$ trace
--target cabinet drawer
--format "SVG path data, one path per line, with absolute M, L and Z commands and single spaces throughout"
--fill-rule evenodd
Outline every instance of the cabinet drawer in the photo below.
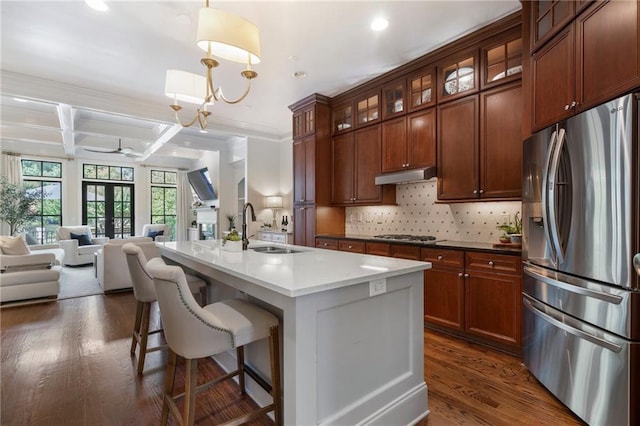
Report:
M 422 248 L 421 253 L 421 260 L 431 262 L 435 266 L 446 266 L 458 268 L 464 267 L 464 252 L 460 251 L 440 249 Z
M 317 248 L 321 248 L 333 250 L 338 250 L 338 241 L 334 239 L 322 238 L 316 238 L 316 246 Z
M 340 240 L 338 243 L 338 249 L 341 251 L 345 251 L 364 254 L 366 251 L 366 245 L 364 241 L 346 240 Z
M 487 253 L 475 252 L 466 251 L 466 261 L 465 266 L 468 271 L 488 271 L 501 273 L 520 274 L 522 265 L 521 258 L 522 257 Z
M 390 256 L 390 243 L 366 242 L 366 253 L 369 254 L 384 256 Z
M 415 246 L 392 244 L 391 247 L 391 256 L 393 257 L 411 260 L 420 260 L 420 247 Z
M 271 239 L 272 242 L 282 243 L 286 243 L 287 241 L 286 235 L 284 234 L 272 234 Z

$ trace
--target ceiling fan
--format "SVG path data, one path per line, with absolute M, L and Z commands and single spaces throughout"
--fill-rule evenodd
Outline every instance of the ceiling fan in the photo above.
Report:
M 86 151 L 110 154 L 118 154 L 123 155 L 127 157 L 139 157 L 145 155 L 142 153 L 136 152 L 130 147 L 122 148 L 121 139 L 119 137 L 118 148 L 114 150 L 107 150 L 98 148 L 94 148 L 82 147 Z

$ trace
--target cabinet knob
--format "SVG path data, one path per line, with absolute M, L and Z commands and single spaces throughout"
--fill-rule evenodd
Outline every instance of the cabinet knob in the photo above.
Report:
M 461 271 L 459 274 L 458 272 L 458 277 L 463 277 L 463 273 Z
M 494 262 L 493 261 L 489 261 L 488 263 L 490 266 L 494 266 Z
M 570 105 L 568 104 L 566 104 L 564 108 L 565 110 L 569 110 L 570 109 Z
M 348 248 L 351 249 L 354 247 L 351 245 L 349 245 Z
M 468 278 L 469 276 L 468 272 L 467 274 L 466 272 L 464 275 L 465 278 Z
M 576 101 L 572 101 L 571 105 L 570 106 L 571 108 L 575 108 L 578 104 Z
M 326 247 L 327 245 L 328 247 L 328 243 L 327 243 L 322 244 Z
M 473 194 L 478 194 L 478 190 L 473 190 Z
M 480 194 L 483 194 L 484 192 L 483 188 L 482 190 L 481 188 L 479 191 Z
M 437 258 L 437 260 L 442 260 L 443 258 L 443 256 L 442 255 L 438 255 Z

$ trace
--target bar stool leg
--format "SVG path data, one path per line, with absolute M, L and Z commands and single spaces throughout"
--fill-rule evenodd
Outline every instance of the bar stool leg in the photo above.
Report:
M 236 348 L 237 360 L 238 380 L 239 378 L 240 395 L 245 395 L 246 393 L 245 383 L 244 360 L 244 348 L 245 347 L 241 346 Z
M 142 315 L 142 302 L 137 301 L 136 314 L 134 328 L 132 336 L 131 348 L 130 352 L 132 355 L 135 354 L 135 351 L 137 343 L 137 337 L 139 334 Z
M 161 421 L 161 425 L 163 426 L 167 425 L 170 406 L 168 400 L 172 397 L 175 378 L 177 355 L 174 351 L 169 348 L 168 353 L 168 363 L 166 373 L 163 402 Z
M 271 392 L 274 404 L 274 421 L 276 426 L 279 426 L 283 424 L 282 414 L 281 385 L 280 351 L 279 332 L 279 324 L 270 328 L 270 334 L 269 343 L 271 363 L 271 368 L 272 388 Z
M 150 323 L 150 307 L 151 303 L 143 302 L 143 306 L 142 319 L 140 329 L 140 346 L 138 364 L 137 368 L 137 372 L 140 376 L 143 374 L 145 358 L 146 357 L 147 345 Z
M 185 389 L 184 408 L 183 425 L 192 426 L 195 420 L 195 406 L 197 382 L 198 366 L 198 359 L 186 359 L 186 366 Z

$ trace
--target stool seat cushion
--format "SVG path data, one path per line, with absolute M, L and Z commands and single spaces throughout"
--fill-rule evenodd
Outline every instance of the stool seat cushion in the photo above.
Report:
M 241 299 L 230 299 L 205 306 L 204 309 L 214 315 L 222 326 L 231 332 L 234 337 L 235 346 L 242 346 L 248 343 L 269 337 L 271 327 L 278 325 L 278 320 L 274 315 L 267 311 Z

